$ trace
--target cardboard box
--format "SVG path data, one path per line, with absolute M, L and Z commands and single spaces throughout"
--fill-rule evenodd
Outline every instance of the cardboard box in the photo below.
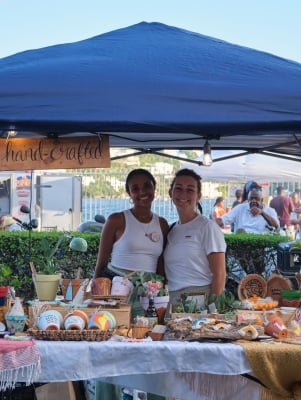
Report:
M 113 314 L 117 322 L 117 326 L 121 326 L 130 327 L 131 319 L 131 305 L 127 304 L 120 303 L 118 308 L 102 308 L 99 310 L 108 311 Z M 72 308 L 64 307 L 51 304 L 49 307 L 50 309 L 54 309 L 60 312 L 63 317 L 69 312 L 72 311 Z M 28 312 L 29 318 L 29 327 L 34 327 L 34 318 L 33 307 L 29 306 Z M 99 308 L 93 307 L 79 308 L 83 311 L 89 316 Z
M 60 399 L 69 400 L 85 400 L 85 396 L 83 390 L 80 386 L 80 382 L 55 382 L 51 383 L 48 383 L 44 385 L 37 387 L 35 391 L 37 400 L 56 400 Z

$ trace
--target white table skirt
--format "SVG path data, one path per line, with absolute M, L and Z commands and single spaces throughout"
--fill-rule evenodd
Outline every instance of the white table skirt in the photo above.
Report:
M 242 347 L 236 344 L 228 343 L 208 343 L 167 341 L 157 342 L 119 342 L 109 341 L 99 342 L 37 341 L 41 357 L 41 373 L 38 379 L 39 382 L 55 382 L 97 379 L 127 386 L 154 393 L 190 400 L 202 399 L 207 400 L 216 398 L 220 400 L 250 398 L 255 399 L 259 398 L 260 386 L 240 376 L 240 374 L 252 372 Z M 252 391 L 252 397 L 245 396 L 244 390 Z M 24 377 L 20 376 L 18 381 L 24 381 Z

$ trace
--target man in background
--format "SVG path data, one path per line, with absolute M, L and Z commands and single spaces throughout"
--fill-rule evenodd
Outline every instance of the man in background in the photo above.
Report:
M 277 194 L 270 202 L 269 206 L 275 209 L 279 219 L 280 225 L 280 227 L 284 227 L 285 225 L 287 228 L 290 224 L 290 216 L 294 209 L 295 208 L 291 198 L 290 197 L 286 195 L 284 187 L 280 186 L 278 187 L 277 188 Z
M 241 189 L 237 189 L 235 192 L 235 194 L 236 200 L 233 202 L 232 207 L 233 208 L 239 204 L 243 203 L 242 202 L 242 198 L 243 192 Z
M 253 189 L 248 193 L 248 201 L 240 204 L 221 217 L 216 219 L 217 224 L 222 227 L 233 223 L 235 232 L 254 233 L 262 234 L 268 232 L 270 226 L 276 229 L 279 227 L 279 223 L 275 209 L 274 209 L 263 204 L 262 199 L 262 194 L 261 190 Z

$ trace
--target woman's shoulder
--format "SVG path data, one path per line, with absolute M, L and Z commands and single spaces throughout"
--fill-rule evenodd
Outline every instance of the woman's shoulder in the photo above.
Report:
M 167 221 L 164 217 L 158 216 L 160 215 L 155 214 L 157 217 L 162 230 L 165 234 L 167 234 L 169 227 L 169 225 Z
M 124 220 L 124 212 L 122 211 L 120 212 L 115 212 L 109 215 L 107 219 L 107 221 L 116 222 L 122 220 Z

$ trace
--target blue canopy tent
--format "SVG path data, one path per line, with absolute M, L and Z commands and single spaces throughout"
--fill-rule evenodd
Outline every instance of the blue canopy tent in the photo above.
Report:
M 207 138 L 212 148 L 222 150 L 239 150 L 255 153 L 271 154 L 283 157 L 301 156 L 301 64 L 262 52 L 232 44 L 196 33 L 159 23 L 141 23 L 74 43 L 62 44 L 23 52 L 0 59 L 0 135 L 5 138 L 11 126 L 19 132 L 18 137 L 24 137 L 101 135 L 110 135 L 110 147 L 129 147 L 141 152 L 159 152 L 163 149 L 196 149 L 202 148 Z

